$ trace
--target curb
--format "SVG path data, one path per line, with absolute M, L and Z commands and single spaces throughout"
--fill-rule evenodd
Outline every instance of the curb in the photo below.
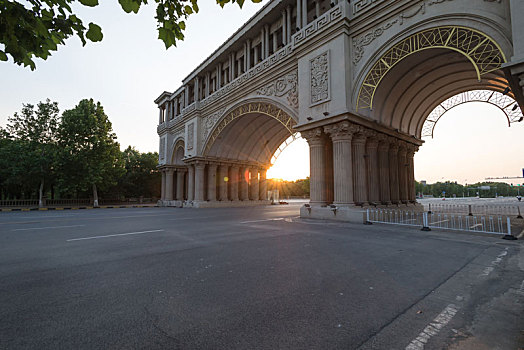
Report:
M 123 205 L 119 206 L 102 206 L 96 207 L 90 206 L 68 207 L 48 207 L 40 208 L 36 207 L 24 208 L 0 208 L 0 212 L 18 212 L 39 211 L 46 211 L 77 210 L 101 209 L 127 208 L 148 208 L 159 207 L 156 205 L 153 206 L 149 205 L 130 205 L 128 206 Z

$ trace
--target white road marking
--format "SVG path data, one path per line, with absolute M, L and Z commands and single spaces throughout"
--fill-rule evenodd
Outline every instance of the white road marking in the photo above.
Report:
M 524 295 L 524 279 L 522 282 L 519 290 L 518 293 Z
M 458 307 L 452 304 L 450 304 L 436 317 L 433 320 L 404 350 L 423 350 L 425 345 L 432 336 L 436 336 L 443 327 L 448 324 L 458 311 Z
M 165 221 L 172 221 L 189 220 L 198 220 L 212 218 L 223 217 L 223 215 L 219 215 L 221 216 L 214 216 L 196 217 L 188 217 L 178 218 L 168 219 Z
M 273 221 L 281 221 L 285 219 L 283 218 L 275 218 L 271 219 L 264 219 L 260 220 L 246 221 L 240 222 L 240 224 L 254 223 L 258 222 Z
M 153 230 L 136 232 L 117 234 L 108 235 L 100 236 L 96 236 L 80 238 L 71 239 L 67 240 L 67 242 L 85 240 L 97 239 L 102 238 L 114 237 L 131 235 L 144 234 L 146 233 L 161 232 L 165 230 L 161 229 L 159 230 Z
M 505 248 L 497 257 L 497 258 L 490 263 L 490 266 L 487 266 L 483 271 L 480 276 L 483 277 L 487 276 L 494 270 L 495 266 L 499 264 L 508 253 L 508 248 Z
M 20 231 L 37 230 L 49 229 L 60 228 L 64 228 L 81 227 L 86 225 L 71 225 L 69 226 L 62 226 L 46 227 L 30 228 L 14 229 L 10 231 Z

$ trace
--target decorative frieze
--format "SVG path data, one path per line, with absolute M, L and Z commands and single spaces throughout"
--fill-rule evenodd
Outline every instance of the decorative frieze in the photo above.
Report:
M 310 75 L 311 97 L 311 104 L 313 105 L 328 101 L 330 98 L 329 73 L 329 51 L 327 51 L 311 60 L 310 61 Z
M 389 22 L 385 24 L 376 28 L 362 36 L 358 38 L 353 38 L 354 55 L 353 62 L 355 65 L 362 59 L 364 52 L 364 47 L 368 45 L 373 42 L 376 38 L 380 37 L 385 31 L 398 22 L 398 18 L 394 20 Z
M 316 20 L 308 24 L 306 28 L 294 34 L 292 39 L 294 47 L 298 47 L 300 45 L 308 39 L 315 35 L 333 22 L 337 20 L 342 17 L 342 10 L 340 4 L 326 13 Z
M 212 129 L 218 121 L 219 121 L 225 110 L 225 108 L 222 108 L 222 109 L 214 113 L 203 118 L 202 122 L 202 126 L 201 131 L 202 129 L 201 139 L 203 143 L 207 138 Z
M 289 105 L 294 109 L 298 109 L 298 91 L 297 87 L 298 81 L 298 71 L 294 72 L 286 75 L 264 86 L 256 91 L 256 95 L 268 96 L 272 96 L 281 97 L 287 94 L 287 100 Z
M 386 0 L 356 0 L 358 1 L 353 1 L 353 8 L 352 10 L 354 15 L 356 15 L 367 10 L 372 8 L 381 3 L 385 1 Z

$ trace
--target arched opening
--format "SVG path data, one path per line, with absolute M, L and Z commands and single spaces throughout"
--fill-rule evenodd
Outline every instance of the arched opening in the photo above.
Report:
M 493 39 L 479 31 L 468 28 L 455 26 L 444 26 L 425 30 L 414 34 L 398 42 L 382 54 L 369 69 L 364 77 L 357 96 L 358 112 L 402 133 L 421 139 L 424 122 L 439 104 L 451 97 L 467 91 L 484 89 L 501 93 L 505 91 L 511 97 L 514 97 L 511 91 L 507 92 L 508 82 L 501 68 L 506 59 L 502 49 Z
M 521 108 L 515 98 L 502 66 L 506 61 L 506 55 L 494 39 L 480 31 L 459 26 L 447 26 L 423 30 L 398 41 L 380 55 L 365 74 L 357 98 L 358 112 L 399 133 L 420 140 L 425 136 L 433 136 L 438 123 L 444 122 L 448 129 L 444 134 L 452 138 L 446 142 L 446 137 L 441 135 L 442 147 L 435 148 L 433 142 L 426 141 L 428 149 L 418 155 L 417 176 L 427 177 L 422 180 L 438 181 L 447 176 L 453 177 L 445 179 L 459 182 L 481 180 L 458 170 L 471 169 L 470 174 L 482 171 L 482 177 L 495 176 L 505 176 L 500 174 L 488 174 L 489 167 L 483 170 L 475 165 L 487 162 L 495 169 L 500 164 L 496 157 L 489 160 L 483 155 L 491 150 L 488 145 L 494 138 L 505 140 L 505 134 L 484 135 L 484 144 L 473 136 L 477 136 L 480 117 L 475 121 L 468 119 L 469 126 L 453 117 L 457 111 L 468 115 L 479 114 L 480 108 L 475 112 L 468 112 L 469 102 L 476 101 L 484 102 L 484 111 L 490 111 L 490 119 L 506 118 L 505 127 L 523 120 Z M 423 171 L 421 167 L 432 169 L 433 177 Z M 456 174 L 446 173 L 444 169 L 454 169 Z M 511 152 L 510 144 L 505 150 Z M 495 32 L 487 26 L 488 31 Z
M 456 182 L 460 185 L 473 184 L 487 181 L 486 178 L 493 177 L 501 178 L 522 176 L 521 171 L 523 165 L 519 156 L 520 150 L 524 148 L 524 140 L 522 136 L 524 124 L 518 123 L 508 128 L 503 111 L 499 108 L 489 103 L 483 102 L 471 102 L 462 104 L 448 111 L 434 127 L 433 137 L 425 137 L 425 144 L 415 156 L 415 166 L 416 179 L 431 184 L 439 182 Z M 522 184 L 523 179 L 499 179 L 492 182 L 502 182 L 515 185 Z M 469 194 L 473 197 L 477 191 L 471 190 Z M 505 190 L 498 193 L 505 195 Z M 424 194 L 433 194 L 429 191 Z M 464 195 L 468 195 L 467 190 Z
M 194 165 L 195 172 L 195 200 L 199 206 L 214 205 L 247 205 L 264 203 L 268 199 L 266 173 L 276 152 L 280 149 L 282 144 L 296 133 L 293 129 L 296 121 L 287 110 L 268 101 L 252 101 L 243 103 L 226 112 L 219 120 L 204 141 L 202 160 L 197 160 Z M 188 172 L 191 179 L 191 164 Z

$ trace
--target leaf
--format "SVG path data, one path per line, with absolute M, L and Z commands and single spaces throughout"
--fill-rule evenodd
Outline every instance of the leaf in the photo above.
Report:
M 139 2 L 132 0 L 119 0 L 119 2 L 123 10 L 127 13 L 133 12 L 134 13 L 138 13 L 140 6 L 140 2 Z
M 93 23 L 89 23 L 89 28 L 87 32 L 86 33 L 86 37 L 93 42 L 97 42 L 102 40 L 103 36 L 101 29 L 99 26 Z
M 79 0 L 82 5 L 92 7 L 97 6 L 99 4 L 98 1 L 99 0 Z
M 0 51 L 0 61 L 7 61 L 8 59 L 7 55 L 1 50 Z
M 185 13 L 189 15 L 193 13 L 193 9 L 188 5 L 187 4 L 184 8 Z

